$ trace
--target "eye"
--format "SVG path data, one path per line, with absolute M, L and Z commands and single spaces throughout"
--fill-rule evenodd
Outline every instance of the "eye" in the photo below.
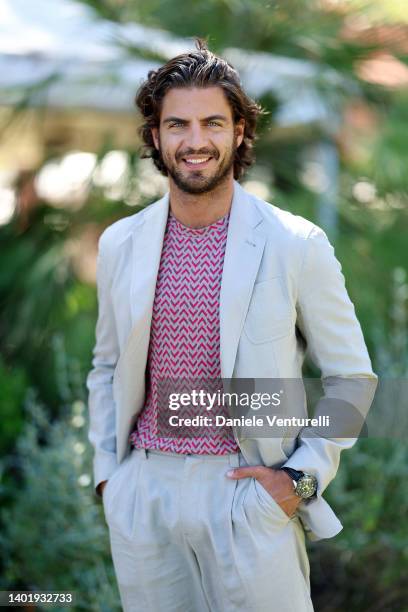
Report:
M 179 127 L 185 125 L 181 122 L 174 122 L 170 124 L 170 127 Z
M 221 127 L 221 124 L 215 121 L 209 121 L 208 123 L 209 125 L 213 125 L 217 127 Z

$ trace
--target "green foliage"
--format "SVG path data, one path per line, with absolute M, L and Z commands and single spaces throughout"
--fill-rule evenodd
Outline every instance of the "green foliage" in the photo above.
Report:
M 23 412 L 22 407 L 26 391 L 27 381 L 24 370 L 16 367 L 7 367 L 0 355 L 0 378 L 1 400 L 1 412 L 2 426 L 0 430 L 0 456 L 4 455 L 11 450 L 18 435 L 22 429 L 23 419 Z
M 28 589 L 59 591 L 75 591 L 77 604 L 72 610 L 78 611 L 113 612 L 120 609 L 119 598 L 110 555 L 108 529 L 104 522 L 102 506 L 96 502 L 91 475 L 91 452 L 86 438 L 87 422 L 83 401 L 75 401 L 58 421 L 51 422 L 47 411 L 32 397 L 26 404 L 25 426 L 17 445 L 18 453 L 11 466 L 3 465 L 3 470 L 14 468 L 15 482 L 1 487 L 1 498 L 8 497 L 13 501 L 1 510 L 0 518 L 2 526 L 0 538 L 1 559 L 4 570 L 1 588 L 12 589 L 17 585 L 23 585 Z
M 408 113 L 408 96 L 405 89 L 394 95 L 383 110 L 383 123 L 374 141 L 374 148 L 371 163 L 373 173 L 377 187 L 381 195 L 394 191 L 398 194 L 400 199 L 399 208 L 406 208 L 408 197 L 407 193 L 406 158 L 406 144 Z
M 28 228 L 22 233 L 17 219 L 0 228 L 0 239 L 2 251 L 2 264 L 0 272 L 0 305 L 2 312 L 0 323 L 0 347 L 6 363 L 18 364 L 25 368 L 27 379 L 31 382 L 35 381 L 35 386 L 41 389 L 43 380 L 42 396 L 51 403 L 57 398 L 52 371 L 53 354 L 50 350 L 51 336 L 68 320 L 64 315 L 64 293 L 75 283 L 68 259 L 64 253 L 64 245 L 67 235 L 68 215 L 65 214 L 65 230 L 61 231 L 51 227 L 45 221 L 50 209 L 42 206 L 33 214 Z
M 310 545 L 310 555 L 314 605 L 319 612 L 359 612 L 363 611 L 378 612 L 385 610 L 403 611 L 408 599 L 408 588 L 404 571 L 408 561 L 408 526 L 404 515 L 408 504 L 408 490 L 405 485 L 408 475 L 408 449 L 404 440 L 380 439 L 359 440 L 353 449 L 343 453 L 339 470 L 333 483 L 327 491 L 326 499 L 332 505 L 343 524 L 344 530 L 335 538 Z

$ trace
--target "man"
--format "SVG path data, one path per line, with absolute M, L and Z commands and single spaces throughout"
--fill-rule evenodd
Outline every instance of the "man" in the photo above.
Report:
M 377 382 L 353 306 L 347 294 L 341 268 L 324 231 L 311 222 L 250 195 L 237 182 L 252 162 L 252 148 L 260 107 L 243 92 L 237 72 L 198 40 L 196 51 L 180 55 L 147 76 L 135 100 L 144 120 L 140 131 L 149 157 L 170 182 L 167 195 L 142 211 L 114 223 L 102 233 L 99 243 L 97 274 L 99 311 L 92 369 L 88 376 L 90 419 L 89 438 L 95 449 L 94 476 L 96 491 L 102 495 L 112 554 L 124 611 L 177 612 L 312 611 L 305 533 L 313 540 L 335 536 L 343 527 L 321 494 L 336 474 L 341 450 L 351 447 L 358 436 L 343 415 L 367 415 Z M 252 390 L 263 388 L 264 381 L 276 381 L 289 391 L 291 415 L 307 415 L 303 384 L 300 397 L 287 382 L 302 381 L 302 365 L 306 351 L 321 371 L 324 391 L 315 411 L 342 417 L 343 426 L 325 433 L 322 427 L 300 426 L 265 436 L 265 428 L 250 431 L 226 421 L 234 413 L 221 402 L 216 407 L 224 425 L 216 426 L 210 418 L 195 436 L 184 420 L 174 430 L 169 424 L 176 412 L 164 398 L 173 398 L 181 380 L 200 380 L 204 389 L 226 390 L 239 381 L 252 381 Z M 183 417 L 198 415 L 197 404 L 187 402 Z

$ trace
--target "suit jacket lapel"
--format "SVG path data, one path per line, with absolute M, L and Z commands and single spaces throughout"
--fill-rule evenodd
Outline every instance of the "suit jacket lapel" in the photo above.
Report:
M 265 236 L 256 228 L 262 221 L 262 216 L 239 183 L 234 180 L 234 193 L 231 207 L 222 279 L 220 302 L 220 345 L 221 375 L 223 379 L 232 377 L 238 345 L 249 304 L 255 280 L 261 260 L 265 244 Z
M 169 198 L 167 193 L 163 198 L 152 204 L 132 230 L 131 241 L 132 239 L 129 285 L 129 293 L 131 320 L 131 327 L 117 365 L 115 378 L 133 382 L 137 379 L 136 373 L 144 373 L 147 357 L 155 289 L 169 207 Z
M 167 192 L 164 197 L 146 211 L 143 222 L 135 229 L 132 235 L 132 251 L 130 295 L 132 319 L 132 327 L 142 326 L 150 328 L 153 304 L 156 284 L 169 208 L 169 196 Z

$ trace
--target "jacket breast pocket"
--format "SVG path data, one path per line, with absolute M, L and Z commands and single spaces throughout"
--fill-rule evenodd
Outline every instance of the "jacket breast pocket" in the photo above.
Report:
M 267 280 L 255 283 L 250 303 L 244 325 L 244 331 L 250 341 L 256 344 L 276 340 L 290 334 L 294 328 L 291 315 L 290 303 L 282 277 L 275 277 Z

